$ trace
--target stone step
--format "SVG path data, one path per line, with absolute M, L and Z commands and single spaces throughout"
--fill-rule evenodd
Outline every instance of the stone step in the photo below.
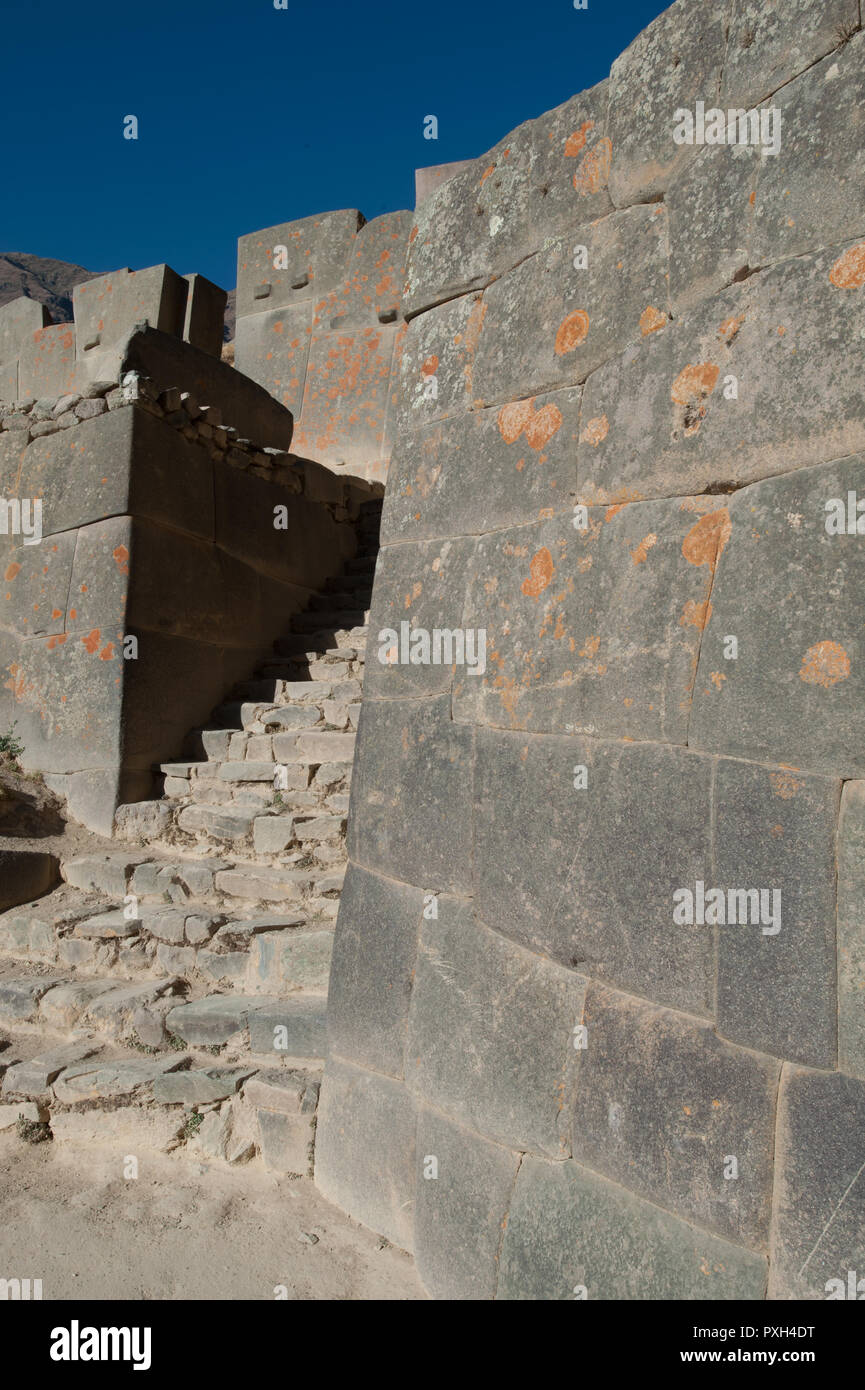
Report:
M 45 900 L 0 915 L 0 955 L 11 963 L 19 960 L 49 973 L 36 975 L 24 986 L 11 967 L 12 982 L 0 1000 L 0 1015 L 23 1021 L 37 1017 L 41 989 L 78 982 L 81 975 L 97 971 L 119 983 L 134 981 L 149 988 L 161 979 L 172 979 L 182 986 L 280 992 L 301 989 L 326 989 L 333 929 L 345 868 L 344 855 L 314 863 L 309 839 L 287 864 L 261 881 L 265 869 L 255 863 L 212 861 L 211 892 L 206 900 L 185 899 L 180 893 L 171 900 L 149 899 L 135 891 L 159 889 L 168 881 L 165 867 L 150 878 L 136 870 L 124 902 L 82 893 L 75 913 L 69 899 L 76 892 L 67 885 Z M 288 884 L 294 900 L 280 910 L 259 910 L 258 892 L 273 895 Z M 226 892 L 217 889 L 212 880 L 230 871 Z M 309 834 L 328 832 L 313 821 L 308 822 Z
M 321 1066 L 319 1058 L 295 1056 L 290 1063 L 284 1051 L 275 1049 L 253 1058 L 246 1045 L 259 1023 L 249 1026 L 250 1007 L 240 1041 L 245 1045 L 235 1054 L 220 1043 L 186 1046 L 176 1033 L 158 1049 L 132 1038 L 125 1044 L 83 1031 L 70 1041 L 69 1034 L 49 1027 L 30 1034 L 12 1033 L 0 1070 L 0 1131 L 17 1129 L 22 1139 L 51 1138 L 54 1143 L 119 1146 L 121 1153 L 152 1149 L 194 1159 L 220 1160 L 232 1163 L 255 1161 L 274 1172 L 305 1175 L 311 1172 Z M 294 1046 L 322 1048 L 314 1021 L 321 1009 L 316 1004 L 300 1018 L 296 1009 L 280 1012 L 280 1000 L 265 1002 L 266 1027 L 282 1029 L 278 1039 Z

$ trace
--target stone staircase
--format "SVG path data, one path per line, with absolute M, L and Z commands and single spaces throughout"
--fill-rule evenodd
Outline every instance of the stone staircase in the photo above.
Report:
M 344 841 L 381 507 L 378 501 L 364 505 L 358 524 L 359 553 L 308 604 L 252 679 L 237 686 L 204 727 L 189 734 L 185 760 L 161 765 L 162 797 L 118 808 L 115 835 L 127 846 L 62 861 L 63 883 L 51 893 L 0 917 L 0 1128 L 17 1125 L 25 1136 L 118 1141 L 169 1150 L 183 1146 L 200 1155 L 238 1163 L 260 1153 L 268 1167 L 279 1172 L 309 1172 L 320 1071 L 326 1047 L 326 995 L 334 924 L 346 865 Z

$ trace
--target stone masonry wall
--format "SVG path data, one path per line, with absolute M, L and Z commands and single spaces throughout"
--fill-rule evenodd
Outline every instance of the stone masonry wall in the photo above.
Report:
M 863 641 L 865 452 L 865 43 L 858 0 L 678 0 L 615 61 L 608 80 L 516 130 L 429 196 L 410 231 L 399 386 L 349 823 L 350 865 L 340 910 L 330 988 L 330 1044 L 317 1137 L 316 1179 L 326 1196 L 414 1255 L 432 1296 L 473 1299 L 824 1298 L 831 1282 L 865 1269 L 865 645 Z M 675 143 L 676 112 L 714 106 L 781 112 L 780 148 Z M 486 670 L 400 659 L 399 625 L 486 632 Z M 697 901 L 717 889 L 739 924 L 714 923 Z M 754 921 L 752 890 L 765 890 L 766 914 Z
M 239 239 L 235 360 L 238 368 L 266 389 L 298 419 L 293 445 L 299 454 L 333 468 L 384 483 L 394 432 L 399 358 L 406 327 L 399 307 L 411 212 L 392 212 L 367 222 L 356 209 L 322 214 L 251 233 Z
M 162 331 L 143 326 L 112 348 L 121 384 L 75 376 L 80 391 L 0 403 L 0 493 L 4 499 L 0 533 L 0 728 L 15 723 L 27 769 L 42 771 L 52 789 L 66 796 L 72 816 L 94 829 L 110 835 L 116 805 L 151 795 L 153 765 L 177 754 L 190 727 L 199 725 L 237 680 L 247 677 L 315 591 L 356 549 L 354 521 L 371 488 L 360 479 L 336 478 L 326 468 L 289 454 L 291 414 L 233 369 Z M 8 500 L 42 508 L 41 540 L 14 530 Z M 235 422 L 263 433 L 256 441 L 242 435 Z M 202 388 L 202 398 L 179 386 L 191 384 Z

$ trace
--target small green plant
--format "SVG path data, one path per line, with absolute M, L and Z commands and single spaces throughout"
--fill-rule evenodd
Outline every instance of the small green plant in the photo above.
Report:
M 30 1120 L 19 1114 L 16 1124 L 16 1129 L 18 1136 L 22 1141 L 33 1144 L 51 1140 L 53 1136 L 48 1123 Z
M 281 792 L 277 791 L 274 796 L 271 804 L 272 806 L 282 808 L 285 804 Z
M 18 721 L 14 721 L 7 731 L 0 735 L 0 756 L 4 756 L 16 762 L 24 752 L 24 745 L 16 735 L 14 731 Z
M 190 1113 L 185 1122 L 182 1130 L 183 1136 L 187 1140 L 195 1136 L 203 1123 L 204 1117 L 203 1113 L 195 1112 Z
M 185 1051 L 186 1045 L 183 1040 L 174 1034 L 169 1034 L 167 1044 L 170 1049 L 177 1051 Z
M 203 1045 L 202 1050 L 216 1056 L 220 1055 L 223 1049 L 224 1044 L 213 1044 L 211 1045 Z

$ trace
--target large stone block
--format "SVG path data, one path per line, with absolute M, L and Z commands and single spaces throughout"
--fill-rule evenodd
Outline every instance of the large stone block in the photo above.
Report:
M 249 944 L 245 987 L 252 992 L 274 994 L 297 990 L 326 990 L 333 946 L 333 934 L 330 929 L 305 931 L 283 930 L 257 932 Z
M 18 376 L 18 390 L 21 399 L 36 399 L 49 396 L 61 396 L 73 390 L 76 382 L 75 328 L 69 324 L 51 324 L 26 335 L 19 351 Z
M 473 373 L 475 358 L 487 308 L 479 296 L 466 296 L 435 308 L 411 321 L 395 357 L 395 386 L 398 391 L 393 417 L 396 432 L 422 427 L 436 420 L 468 409 L 474 400 Z
M 859 28 L 858 0 L 824 0 L 818 5 L 806 0 L 735 0 L 731 14 L 722 88 L 722 105 L 751 106 L 778 89 L 838 47 L 843 31 Z
M 370 637 L 365 672 L 365 692 L 368 697 L 442 694 L 452 688 L 456 661 L 478 661 L 482 654 L 477 645 L 454 636 L 454 631 L 462 634 L 465 605 L 475 547 L 473 540 L 444 541 L 392 546 L 380 551 L 369 628 Z M 435 638 L 435 632 L 449 634 L 449 643 L 442 636 Z M 413 642 L 417 664 L 410 662 Z M 424 633 L 428 634 L 427 646 L 423 646 Z
M 467 887 L 470 868 L 470 793 L 472 773 L 472 732 L 451 722 L 449 696 L 415 701 L 366 701 L 362 710 L 354 768 L 347 846 L 350 859 L 369 869 L 406 880 L 428 891 L 460 891 Z
M 556 511 L 571 510 L 575 495 L 580 388 L 568 388 L 486 410 L 471 411 L 399 435 L 391 461 L 382 520 L 383 542 L 481 533 L 533 520 Z
M 438 901 L 438 918 L 423 922 L 411 1002 L 405 1068 L 408 1087 L 423 1099 L 474 1130 L 511 1147 L 562 1158 L 569 1153 L 568 1117 L 573 1100 L 579 1056 L 573 1035 L 581 1021 L 586 982 L 581 976 L 533 955 L 483 925 L 473 914 L 471 904 L 442 896 Z
M 696 1228 L 572 1162 L 554 1163 L 527 1155 L 518 1175 L 503 1242 L 498 1298 L 509 1300 L 571 1300 L 586 1297 L 590 1300 L 647 1301 L 761 1300 L 765 1295 L 766 1263 L 765 1258 Z
M 843 1075 L 812 1072 L 785 1065 L 780 1088 L 777 1155 L 778 1179 L 769 1298 L 815 1300 L 863 1297 L 865 1272 L 865 1137 L 865 1083 Z
M 396 328 L 365 327 L 354 333 L 334 332 L 312 337 L 301 414 L 294 436 L 293 448 L 297 453 L 321 462 L 355 471 L 369 462 L 382 463 L 389 457 L 391 444 L 385 430 Z
M 500 1246 L 507 1221 L 508 1208 L 520 1162 L 520 1154 L 490 1142 L 451 1122 L 437 1112 L 422 1106 L 418 1117 L 415 1219 L 415 1257 L 419 1275 L 433 1298 L 479 1301 L 495 1296 Z
M 761 157 L 759 149 L 751 145 L 708 146 L 700 150 L 671 181 L 665 199 L 669 217 L 670 239 L 670 297 L 676 317 L 685 309 L 727 287 L 751 265 L 777 259 L 777 253 L 756 261 L 753 251 L 756 189 L 768 166 L 774 166 L 778 160 Z
M 202 351 L 214 357 L 220 357 L 224 339 L 224 324 L 227 292 L 197 273 L 184 276 L 189 287 L 186 301 L 183 331 L 183 339 Z
M 3 848 L 0 852 L 0 912 L 40 897 L 49 892 L 59 880 L 59 865 L 54 856 L 46 853 Z
M 265 389 L 297 417 L 301 412 L 310 343 L 312 307 L 308 301 L 297 305 L 245 315 L 237 320 L 235 342 L 235 367 Z
M 582 381 L 610 357 L 666 320 L 669 306 L 666 210 L 659 206 L 646 206 L 614 214 L 553 242 L 491 285 L 482 298 L 484 318 L 472 379 L 475 400 L 488 404 Z M 574 245 L 586 246 L 588 257 L 585 269 L 575 269 Z
M 146 321 L 157 330 L 182 339 L 189 283 L 166 265 L 158 265 L 139 271 L 122 269 L 75 286 L 73 296 L 77 357 L 86 359 L 88 353 L 119 343 L 127 337 L 137 323 Z
M 78 534 L 75 530 L 44 538 L 38 545 L 23 544 L 7 551 L 3 560 L 3 583 L 0 589 L 0 628 L 27 636 L 55 636 L 64 632 L 67 619 L 67 604 L 77 601 L 71 597 L 70 584 Z
M 771 923 L 753 924 L 753 901 L 748 905 L 749 924 L 719 926 L 717 1010 L 719 1032 L 741 1045 L 808 1065 L 831 1067 L 835 1066 L 837 1018 L 835 936 L 835 836 L 839 797 L 838 783 L 785 769 L 775 770 L 722 759 L 718 764 L 715 788 L 715 871 L 717 886 L 724 890 L 764 890 Z
M 855 384 L 865 362 L 865 343 L 860 330 L 865 281 L 865 252 L 859 243 L 782 262 L 699 307 L 594 374 L 585 387 L 582 410 L 585 421 L 578 459 L 579 497 L 585 502 L 617 502 L 636 497 L 727 489 L 832 458 L 842 458 L 865 448 L 865 408 Z
M 663 501 L 587 511 L 586 529 L 575 530 L 570 514 L 482 537 L 477 541 L 464 626 L 486 631 L 487 669 L 481 678 L 458 669 L 454 690 L 454 718 L 519 728 L 685 743 L 695 670 L 717 556 L 726 536 L 726 513 L 708 498 L 684 503 Z
M 412 226 L 413 214 L 409 211 L 397 211 L 380 216 L 362 226 L 349 249 L 343 281 L 313 306 L 313 329 L 320 333 L 330 329 L 343 333 L 377 324 L 395 323 L 398 318 L 408 237 Z
M 561 737 L 540 738 L 496 731 L 478 731 L 475 800 L 476 907 L 484 920 L 504 930 L 524 947 L 615 986 L 695 1014 L 711 1017 L 714 1011 L 714 944 L 710 930 L 673 923 L 674 891 L 702 876 L 711 859 L 710 822 L 711 761 L 676 748 L 601 743 Z M 585 788 L 574 787 L 585 776 Z
M 402 1078 L 408 1014 L 424 898 L 421 890 L 383 878 L 351 865 L 344 883 L 334 945 L 329 990 L 329 1051 L 375 1070 Z
M 490 151 L 468 164 L 428 197 L 418 210 L 409 249 L 404 310 L 411 315 L 462 292 L 485 287 L 493 276 L 504 272 L 540 246 L 545 236 L 561 234 L 575 225 L 605 214 L 612 206 L 606 189 L 611 149 L 606 135 L 607 87 L 606 81 L 509 133 Z
M 200 405 L 218 405 L 224 423 L 236 429 L 240 435 L 260 446 L 289 450 L 292 438 L 293 416 L 283 403 L 275 399 L 264 387 L 252 382 L 233 366 L 169 334 L 149 327 L 132 334 L 113 351 L 105 373 L 107 377 L 118 372 L 138 371 L 161 386 L 172 385 L 189 392 Z
M 755 231 L 751 265 L 761 265 L 860 237 L 865 227 L 865 36 L 861 35 L 777 93 L 773 100 L 781 119 L 780 154 L 762 160 L 756 192 Z M 806 6 L 809 16 L 816 17 L 830 8 L 854 10 L 856 5 L 844 0 L 836 6 Z
M 77 530 L 64 630 L 69 634 L 84 633 L 92 643 L 103 629 L 122 629 L 126 624 L 133 544 L 139 534 L 139 525 L 126 516 L 108 518 Z M 61 544 L 67 532 L 45 542 L 49 551 Z
M 676 144 L 673 137 L 676 109 L 694 110 L 696 101 L 703 100 L 708 108 L 716 104 L 725 54 L 730 0 L 709 6 L 678 0 L 642 31 L 611 66 L 608 132 L 613 147 L 609 183 L 610 192 L 617 207 L 646 201 L 664 193 L 672 177 L 694 155 L 696 147 Z
M 288 306 L 301 301 L 319 301 L 330 291 L 338 287 L 345 277 L 348 256 L 364 218 L 355 210 L 342 210 L 308 217 L 241 236 L 238 241 L 237 311 L 238 320 L 245 315 Z
M 865 881 L 865 782 L 846 782 L 843 788 L 838 834 L 838 999 L 839 1067 L 843 1072 L 865 1079 Z
M 315 1154 L 315 1181 L 325 1197 L 401 1248 L 411 1252 L 413 1246 L 416 1114 L 414 1101 L 401 1083 L 331 1059 L 326 1066 L 319 1107 Z
M 573 1115 L 573 1152 L 575 1159 L 697 1225 L 751 1248 L 762 1249 L 767 1245 L 771 1205 L 775 1102 L 781 1064 L 716 1039 L 711 1026 L 592 984 L 587 991 L 583 1020 L 588 1032 Z M 737 1163 L 737 1176 L 730 1177 L 732 1159 Z
M 213 537 L 213 506 L 212 465 L 206 453 L 163 422 L 133 407 L 114 411 L 81 423 L 77 428 L 36 439 L 24 450 L 12 449 L 0 459 L 0 476 L 4 495 L 43 499 L 43 530 L 53 535 L 97 522 L 108 516 L 131 514 L 149 517 L 182 531 L 208 538 Z
M 23 345 L 27 339 L 53 322 L 48 309 L 40 302 L 23 295 L 0 306 L 0 363 L 10 363 L 18 359 Z
M 712 613 L 703 636 L 688 743 L 739 757 L 783 763 L 849 778 L 865 773 L 865 655 L 859 618 L 865 596 L 865 554 L 861 536 L 846 534 L 849 491 L 865 494 L 865 456 L 772 479 L 742 491 L 729 499 L 729 542 L 720 560 L 711 596 Z M 835 510 L 844 510 L 844 534 L 828 534 L 826 528 Z M 728 635 L 738 637 L 738 658 L 724 660 Z M 826 512 L 834 498 L 838 507 Z

